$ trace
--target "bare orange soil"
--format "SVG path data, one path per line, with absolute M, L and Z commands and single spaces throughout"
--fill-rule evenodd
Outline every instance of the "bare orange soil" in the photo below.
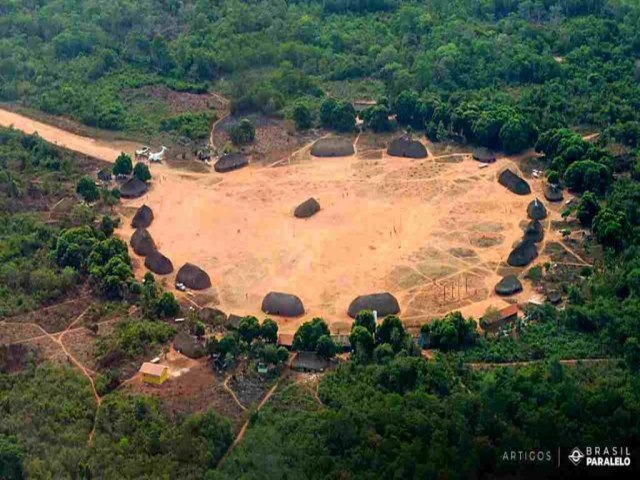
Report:
M 193 262 L 208 271 L 221 308 L 227 312 L 265 316 L 260 311 L 262 297 L 271 290 L 297 294 L 304 302 L 307 318 L 320 315 L 330 321 L 345 321 L 348 304 L 358 295 L 388 290 L 399 299 L 404 321 L 417 324 L 456 308 L 478 317 L 490 303 L 499 306 L 505 302 L 493 296 L 493 286 L 507 270 L 504 263 L 514 243 L 522 237 L 521 223 L 527 221 L 526 206 L 535 196 L 542 197 L 540 180 L 529 178 L 534 194 L 518 197 L 497 183 L 497 174 L 507 166 L 517 171 L 515 159 L 503 158 L 483 170 L 467 155 L 446 155 L 419 160 L 389 157 L 382 151 L 379 159 L 364 159 L 357 156 L 327 159 L 312 158 L 307 149 L 297 152 L 291 161 L 272 168 L 254 166 L 226 174 L 185 172 L 158 165 L 151 165 L 154 178 L 151 190 L 142 198 L 124 202 L 125 207 L 151 206 L 155 219 L 149 230 L 161 252 L 172 260 L 177 270 L 184 262 Z M 0 124 L 11 125 L 28 132 L 38 131 L 44 139 L 112 162 L 122 149 L 131 153 L 135 145 L 94 141 L 0 110 Z M 294 217 L 293 208 L 312 195 L 321 203 L 322 211 L 305 221 Z M 546 242 L 558 235 L 547 227 L 551 219 L 559 220 L 560 205 L 550 208 L 550 218 L 544 221 Z M 128 224 L 133 208 L 123 208 L 127 218 L 118 234 L 128 241 L 132 232 Z M 282 331 L 294 331 L 302 320 L 278 319 Z M 140 260 L 137 275 L 145 274 Z M 526 288 L 521 300 L 532 293 Z

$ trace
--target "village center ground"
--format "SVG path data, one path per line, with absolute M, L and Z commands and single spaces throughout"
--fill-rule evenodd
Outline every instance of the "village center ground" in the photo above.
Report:
M 123 201 L 120 211 L 125 221 L 117 233 L 128 242 L 132 233 L 129 223 L 136 208 L 145 203 L 153 209 L 155 219 L 149 229 L 160 251 L 171 259 L 176 270 L 187 261 L 204 268 L 212 279 L 213 289 L 188 298 L 201 306 L 216 306 L 229 314 L 265 316 L 260 310 L 263 295 L 273 290 L 299 295 L 307 311 L 301 319 L 277 318 L 281 331 L 294 332 L 302 321 L 320 315 L 331 323 L 348 325 L 347 306 L 358 295 L 389 290 L 399 300 L 403 320 L 413 326 L 457 308 L 478 318 L 489 305 L 504 306 L 504 301 L 493 294 L 493 287 L 508 270 L 505 261 L 514 244 L 522 237 L 522 226 L 527 222 L 526 205 L 535 197 L 543 198 L 541 180 L 528 178 L 534 193 L 519 197 L 497 183 L 497 174 L 507 166 L 518 171 L 518 158 L 503 158 L 483 169 L 468 155 L 429 155 L 428 159 L 418 160 L 360 153 L 343 158 L 315 158 L 304 148 L 293 160 L 274 166 L 253 165 L 231 173 L 195 173 L 155 164 L 150 167 L 154 177 L 150 191 L 139 199 Z M 7 111 L 0 111 L 0 125 L 13 126 L 30 134 L 36 131 L 46 140 L 75 151 L 113 162 L 121 150 L 132 154 L 136 143 L 88 139 Z M 322 211 L 307 220 L 293 217 L 294 207 L 312 195 L 321 203 Z M 131 252 L 138 278 L 144 275 L 143 259 Z M 545 226 L 560 218 L 560 206 L 547 205 L 551 210 Z M 162 279 L 166 287 L 173 288 L 175 272 Z M 546 227 L 546 241 L 558 234 Z M 524 299 L 532 292 L 528 286 L 518 299 Z

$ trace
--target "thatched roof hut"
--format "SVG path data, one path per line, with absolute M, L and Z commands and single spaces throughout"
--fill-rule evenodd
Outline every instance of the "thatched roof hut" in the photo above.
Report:
M 311 197 L 296 207 L 294 214 L 295 218 L 307 218 L 312 216 L 320 210 L 320 204 L 315 198 Z
M 542 224 L 537 220 L 532 220 L 527 226 L 524 233 L 523 240 L 532 242 L 537 243 L 543 240 L 544 236 L 544 230 Z
M 99 180 L 106 183 L 111 182 L 113 177 L 111 168 L 103 168 L 97 172 L 97 176 L 98 180 Z
M 132 220 L 131 225 L 134 228 L 146 228 L 150 226 L 154 218 L 152 209 L 145 204 L 140 207 L 136 212 Z
M 472 154 L 473 159 L 482 163 L 494 163 L 496 160 L 496 156 L 494 152 L 484 147 L 480 147 L 473 149 Z
M 520 292 L 523 288 L 522 284 L 519 280 L 516 275 L 508 275 L 500 280 L 495 287 L 495 292 L 499 295 L 508 296 Z
M 544 195 L 547 200 L 551 202 L 557 202 L 563 200 L 563 191 L 561 187 L 557 185 L 553 184 L 546 184 L 544 188 Z
M 386 153 L 391 156 L 419 159 L 426 158 L 428 154 L 426 147 L 419 141 L 405 136 L 394 139 L 389 145 Z
M 329 362 L 325 359 L 321 357 L 315 352 L 301 351 L 296 354 L 291 364 L 291 368 L 296 371 L 307 372 L 323 372 L 329 366 Z
M 144 182 L 135 177 L 133 177 L 120 186 L 120 190 L 121 196 L 125 198 L 133 198 L 140 197 L 148 191 L 148 185 Z
M 348 307 L 348 315 L 354 319 L 358 313 L 363 310 L 377 311 L 378 315 L 382 317 L 399 313 L 400 309 L 397 299 L 391 294 L 387 292 L 378 293 L 362 295 L 355 298 Z
M 176 277 L 176 282 L 184 284 L 188 288 L 195 290 L 203 290 L 211 287 L 211 281 L 209 275 L 199 267 L 190 263 L 185 263 L 179 270 Z
M 311 149 L 311 155 L 318 157 L 336 157 L 349 156 L 354 154 L 353 142 L 349 138 L 332 137 L 328 138 L 322 138 L 317 140 L 313 145 Z
M 238 169 L 247 166 L 249 162 L 247 158 L 243 155 L 233 153 L 235 154 L 228 154 L 223 156 L 216 162 L 214 166 L 214 170 L 219 173 L 224 173 Z
M 205 353 L 202 345 L 198 342 L 196 338 L 189 334 L 185 332 L 179 332 L 175 337 L 173 341 L 173 345 L 175 350 L 190 358 L 196 359 L 202 357 Z
M 131 238 L 130 243 L 133 249 L 136 254 L 141 256 L 145 256 L 150 254 L 156 250 L 156 246 L 154 241 L 150 234 L 146 228 L 137 228 Z
M 508 189 L 512 192 L 518 195 L 527 195 L 531 193 L 531 189 L 529 185 L 526 181 L 516 174 L 509 169 L 506 169 L 500 174 L 498 179 L 499 183 Z
M 154 273 L 161 275 L 166 275 L 172 273 L 174 268 L 171 260 L 155 249 L 154 251 L 146 255 L 144 264 L 146 268 Z
M 300 298 L 295 295 L 278 292 L 270 292 L 264 297 L 261 308 L 264 313 L 288 317 L 295 317 L 304 314 L 304 307 Z
M 212 326 L 223 325 L 227 322 L 227 317 L 226 313 L 216 308 L 206 307 L 202 307 L 197 313 L 197 318 L 203 322 Z
M 524 240 L 517 245 L 512 251 L 508 257 L 507 262 L 510 266 L 519 267 L 525 266 L 532 262 L 538 255 L 537 247 L 534 242 L 528 240 Z
M 533 220 L 541 220 L 547 218 L 547 212 L 546 208 L 542 202 L 537 198 L 530 202 L 527 208 L 527 213 L 529 217 Z

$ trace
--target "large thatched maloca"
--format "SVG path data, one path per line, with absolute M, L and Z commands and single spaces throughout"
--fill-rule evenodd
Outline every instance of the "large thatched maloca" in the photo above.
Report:
M 134 228 L 148 228 L 151 224 L 154 218 L 152 209 L 145 204 L 140 207 L 136 212 L 132 220 L 131 225 Z
M 546 208 L 542 202 L 537 198 L 536 198 L 528 205 L 527 209 L 527 213 L 530 219 L 535 220 L 541 220 L 547 218 L 547 212 Z
M 526 181 L 516 174 L 509 169 L 505 169 L 499 176 L 498 180 L 500 184 L 507 188 L 512 192 L 518 195 L 527 195 L 531 193 L 531 189 L 529 185 Z
M 136 198 L 141 196 L 148 191 L 148 185 L 144 182 L 135 177 L 133 177 L 126 181 L 120 188 L 120 192 L 122 197 L 127 198 Z
M 316 141 L 311 148 L 311 155 L 318 157 L 336 157 L 349 156 L 354 154 L 354 150 L 352 140 L 347 138 L 332 137 L 330 138 L 323 138 Z
M 363 310 L 377 311 L 377 314 L 381 317 L 399 313 L 400 309 L 397 299 L 390 293 L 385 292 L 383 293 L 378 293 L 362 295 L 355 298 L 349 306 L 347 312 L 350 317 L 355 318 L 358 313 Z
M 557 185 L 551 184 L 546 184 L 544 188 L 544 195 L 547 200 L 551 202 L 557 202 L 563 200 L 563 191 L 561 187 Z
M 519 267 L 527 266 L 530 263 L 538 256 L 538 251 L 534 242 L 528 240 L 524 240 L 517 245 L 512 251 L 509 256 L 507 262 L 510 266 Z
M 307 218 L 312 216 L 317 213 L 320 209 L 320 203 L 313 197 L 308 199 L 301 204 L 295 209 L 294 214 L 295 218 Z
M 172 273 L 174 268 L 172 263 L 170 259 L 158 251 L 156 250 L 147 255 L 146 255 L 144 264 L 147 269 L 159 275 L 166 275 Z
M 238 154 L 228 154 L 223 156 L 216 162 L 214 166 L 214 170 L 219 173 L 224 173 L 239 169 L 248 165 L 248 159 L 244 155 Z
M 289 317 L 296 317 L 304 314 L 304 307 L 300 298 L 295 295 L 278 292 L 269 292 L 264 298 L 262 304 L 262 311 L 268 314 Z
M 417 140 L 405 137 L 401 137 L 393 140 L 388 147 L 387 154 L 391 156 L 419 159 L 426 158 L 428 154 L 426 147 L 422 143 Z
M 537 220 L 532 220 L 527 226 L 524 233 L 523 240 L 532 242 L 537 243 L 543 240 L 544 236 L 544 230 L 542 224 Z
M 493 163 L 496 161 L 496 157 L 495 153 L 488 149 L 484 147 L 477 147 L 472 152 L 472 157 L 473 159 L 482 163 Z
M 188 288 L 195 290 L 203 290 L 211 287 L 211 281 L 209 275 L 199 267 L 190 263 L 185 263 L 179 270 L 176 277 L 176 282 L 184 284 Z
M 495 287 L 495 292 L 499 295 L 508 296 L 520 292 L 523 288 L 522 284 L 519 280 L 515 275 L 508 275 L 500 280 Z
M 141 256 L 145 256 L 150 254 L 156 250 L 156 246 L 154 241 L 147 229 L 143 228 L 140 228 L 135 230 L 130 242 L 133 249 L 136 254 Z

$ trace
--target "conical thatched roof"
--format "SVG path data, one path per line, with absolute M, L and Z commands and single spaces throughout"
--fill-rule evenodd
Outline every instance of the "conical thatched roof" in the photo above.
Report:
M 538 256 L 538 252 L 534 242 L 528 240 L 524 240 L 518 244 L 510 254 L 507 261 L 508 264 L 515 267 L 522 267 L 528 265 L 532 261 Z
M 393 140 L 389 145 L 386 153 L 391 156 L 413 158 L 417 159 L 426 158 L 428 154 L 426 147 L 417 140 L 405 137 L 401 137 Z
M 484 147 L 477 147 L 472 152 L 472 157 L 473 159 L 482 163 L 492 163 L 496 161 L 495 153 L 488 149 Z
M 547 200 L 553 202 L 563 201 L 563 191 L 561 187 L 557 185 L 551 184 L 546 184 L 544 188 L 544 195 Z
M 332 137 L 330 138 L 326 138 L 318 139 L 313 145 L 311 149 L 311 155 L 319 157 L 339 157 L 353 155 L 354 151 L 353 144 L 351 139 L 345 138 Z
M 297 206 L 294 212 L 294 216 L 298 218 L 306 218 L 310 217 L 316 213 L 320 210 L 320 203 L 313 197 L 308 199 L 301 204 Z
M 174 268 L 171 260 L 156 250 L 146 255 L 144 264 L 147 269 L 157 274 L 162 275 L 166 275 L 172 273 Z
M 508 275 L 498 282 L 495 287 L 495 292 L 499 295 L 506 295 L 504 296 L 512 295 L 521 291 L 522 291 L 522 285 L 518 278 L 514 275 Z
M 532 220 L 527 226 L 522 240 L 537 243 L 543 240 L 544 236 L 544 230 L 542 224 L 537 220 Z
M 304 307 L 300 298 L 295 295 L 277 292 L 269 292 L 264 298 L 262 304 L 262 311 L 268 314 L 290 317 L 295 317 L 304 314 Z
M 130 242 L 133 249 L 136 254 L 141 256 L 145 256 L 150 254 L 156 250 L 156 246 L 154 241 L 147 229 L 143 228 L 140 228 L 135 230 Z
M 140 207 L 136 212 L 131 222 L 131 226 L 135 228 L 146 228 L 150 226 L 154 218 L 152 209 L 145 204 Z
M 141 196 L 148 191 L 148 185 L 144 182 L 135 177 L 133 177 L 121 185 L 120 190 L 121 196 L 125 198 L 135 198 Z
M 508 189 L 512 192 L 518 195 L 527 195 L 531 193 L 531 189 L 529 185 L 526 181 L 516 174 L 510 170 L 506 168 L 500 175 L 498 179 L 499 183 Z
M 215 172 L 223 173 L 238 169 L 244 167 L 249 163 L 247 158 L 243 155 L 239 154 L 228 154 L 223 156 L 215 163 L 214 168 Z
M 209 275 L 199 267 L 190 263 L 185 263 L 179 270 L 176 277 L 176 282 L 184 284 L 187 287 L 194 290 L 203 290 L 211 287 L 211 281 Z
M 542 202 L 537 198 L 530 202 L 527 208 L 527 213 L 529 217 L 533 220 L 541 220 L 547 218 L 547 212 L 546 208 Z
M 353 318 L 362 310 L 377 310 L 378 316 L 382 317 L 393 314 L 397 314 L 400 310 L 400 309 L 397 299 L 391 294 L 387 292 L 382 293 L 377 293 L 358 296 L 352 301 L 348 308 L 348 315 Z
M 179 332 L 175 337 L 173 341 L 173 345 L 175 350 L 190 358 L 196 359 L 202 357 L 205 353 L 202 345 L 198 342 L 196 338 L 189 334 L 185 332 Z

